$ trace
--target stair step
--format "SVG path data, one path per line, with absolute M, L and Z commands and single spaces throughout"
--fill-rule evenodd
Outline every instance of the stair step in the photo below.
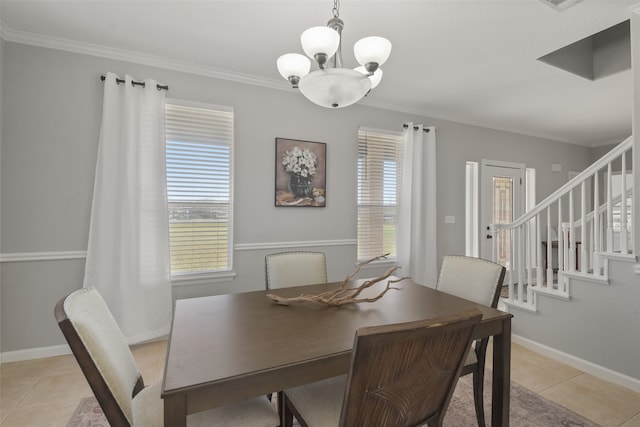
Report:
M 635 262 L 636 262 L 637 258 L 634 254 L 630 252 L 628 253 L 622 253 L 618 251 L 619 252 L 599 252 L 599 255 L 606 258 L 620 261 Z
M 568 271 L 563 273 L 564 277 L 572 278 L 591 282 L 601 284 L 608 285 L 609 281 L 608 277 L 602 275 L 598 275 L 590 274 L 579 272 L 570 272 Z

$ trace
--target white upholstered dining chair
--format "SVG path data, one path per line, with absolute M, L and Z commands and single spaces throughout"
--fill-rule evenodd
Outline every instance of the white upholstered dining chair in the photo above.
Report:
M 364 327 L 356 331 L 348 374 L 284 390 L 284 427 L 291 427 L 294 415 L 302 427 L 413 427 L 418 425 L 441 426 L 448 406 L 469 349 L 474 332 L 482 316 L 480 310 L 475 309 L 462 313 L 406 323 Z
M 326 258 L 324 253 L 320 252 L 306 251 L 290 251 L 270 254 L 265 256 L 265 268 L 266 290 L 290 287 L 326 283 L 327 281 Z M 278 391 L 279 399 L 282 399 L 282 391 Z M 266 396 L 271 400 L 272 394 Z
M 506 270 L 503 266 L 493 262 L 478 258 L 462 256 L 450 256 L 443 256 L 437 286 L 438 290 L 481 304 L 496 308 L 498 303 Z M 467 358 L 461 375 L 473 374 L 473 386 L 475 410 L 479 427 L 485 427 L 483 394 L 484 376 L 486 353 L 488 342 L 488 337 L 475 342 Z
M 124 336 L 98 291 L 92 288 L 86 288 L 75 291 L 59 301 L 55 308 L 56 320 L 106 417 L 111 427 L 162 427 L 164 423 L 164 409 L 161 394 L 161 382 L 146 387 Z M 279 418 L 274 406 L 262 395 L 253 399 L 227 406 L 189 415 L 186 422 L 189 427 L 220 426 L 274 427 L 279 425 Z
M 327 283 L 326 256 L 323 252 L 301 251 L 292 251 L 290 252 L 283 252 L 266 255 L 265 260 L 265 269 L 266 285 L 267 289 L 273 289 L 296 286 Z

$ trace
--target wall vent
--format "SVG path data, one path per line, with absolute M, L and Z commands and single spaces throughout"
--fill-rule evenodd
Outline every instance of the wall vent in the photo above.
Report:
M 562 11 L 572 6 L 581 1 L 582 0 L 540 0 L 540 1 L 558 11 Z

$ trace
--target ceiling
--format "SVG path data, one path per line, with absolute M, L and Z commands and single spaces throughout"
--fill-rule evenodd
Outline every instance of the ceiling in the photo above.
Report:
M 369 105 L 590 146 L 617 142 L 631 135 L 632 75 L 630 69 L 592 82 L 535 59 L 630 18 L 632 6 L 640 0 L 583 0 L 560 12 L 538 0 L 461 0 L 383 1 L 341 0 L 340 16 L 345 22 L 343 33 L 343 53 L 345 66 L 357 67 L 352 50 L 353 43 L 363 36 L 376 35 L 387 37 L 394 44 L 390 59 L 383 66 L 383 82 L 362 102 Z M 332 0 L 248 1 L 170 1 L 96 0 L 70 1 L 0 0 L 0 28 L 4 40 L 47 46 L 122 58 L 137 58 L 141 62 L 292 91 L 275 66 L 277 56 L 291 52 L 303 53 L 299 40 L 300 33 L 310 26 L 325 25 L 331 14 Z

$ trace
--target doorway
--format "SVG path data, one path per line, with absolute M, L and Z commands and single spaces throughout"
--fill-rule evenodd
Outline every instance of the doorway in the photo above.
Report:
M 507 231 L 499 231 L 495 236 L 491 236 L 490 224 L 508 224 L 524 213 L 525 197 L 524 185 L 525 179 L 525 164 L 487 160 L 483 159 L 481 164 L 480 183 L 480 257 L 489 260 L 493 260 L 509 269 L 510 249 L 510 237 Z M 494 244 L 495 246 L 495 260 L 494 257 Z

